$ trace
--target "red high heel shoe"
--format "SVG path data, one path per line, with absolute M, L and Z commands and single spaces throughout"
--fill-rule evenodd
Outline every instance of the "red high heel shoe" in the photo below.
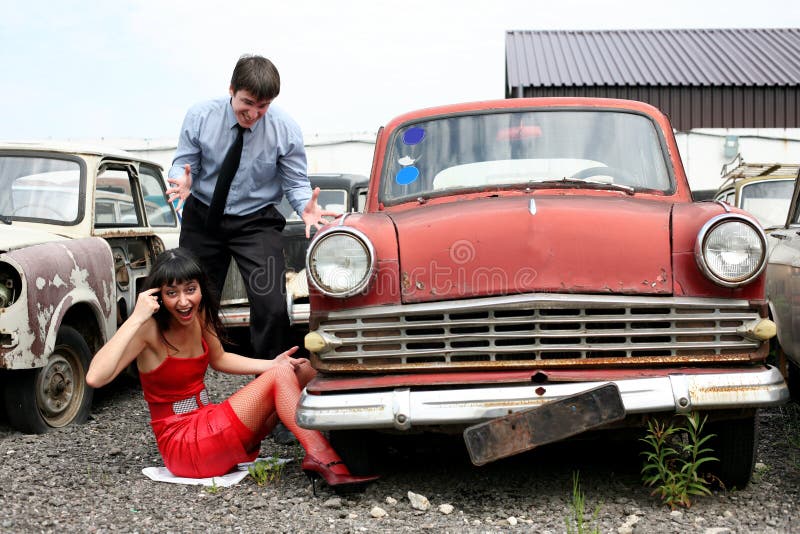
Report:
M 330 468 L 335 465 L 344 463 L 340 460 L 325 464 L 318 460 L 310 454 L 307 453 L 302 462 L 301 467 L 304 472 L 312 483 L 312 487 L 315 497 L 316 493 L 315 481 L 320 477 L 324 479 L 328 485 L 338 494 L 356 492 L 362 489 L 368 483 L 378 479 L 378 475 L 366 476 L 358 476 L 347 474 L 342 474 L 334 473 Z

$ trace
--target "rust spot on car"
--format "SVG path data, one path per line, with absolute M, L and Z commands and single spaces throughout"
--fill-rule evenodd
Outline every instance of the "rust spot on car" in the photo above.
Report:
M 402 275 L 401 282 L 403 290 L 409 290 L 411 287 L 411 283 L 409 275 L 407 272 L 403 272 Z

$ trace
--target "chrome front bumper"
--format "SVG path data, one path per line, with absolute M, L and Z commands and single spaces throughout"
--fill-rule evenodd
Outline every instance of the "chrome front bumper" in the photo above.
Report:
M 220 316 L 223 325 L 227 327 L 244 327 L 250 325 L 250 306 L 230 306 L 222 309 Z M 310 304 L 295 304 L 287 309 L 290 325 L 307 325 L 309 320 L 310 312 Z
M 320 430 L 368 428 L 407 430 L 413 427 L 440 425 L 470 425 L 574 395 L 610 382 L 617 384 L 627 414 L 659 412 L 769 407 L 785 403 L 789 398 L 788 389 L 779 370 L 772 366 L 756 372 L 730 372 L 715 374 L 670 374 L 665 376 L 607 381 L 511 385 L 425 390 L 405 388 L 377 391 L 316 395 L 309 394 L 304 389 L 297 411 L 297 423 L 304 428 Z

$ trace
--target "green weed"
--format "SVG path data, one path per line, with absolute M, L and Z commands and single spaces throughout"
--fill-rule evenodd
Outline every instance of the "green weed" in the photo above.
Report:
M 709 454 L 714 451 L 704 446 L 714 435 L 703 435 L 703 427 L 706 421 L 706 417 L 701 418 L 695 411 L 690 414 L 683 414 L 684 418 L 683 424 L 676 426 L 673 422 L 667 423 L 652 418 L 648 423 L 647 435 L 640 439 L 649 447 L 641 454 L 645 457 L 642 472 L 642 480 L 646 486 L 655 488 L 651 494 L 660 496 L 661 500 L 674 509 L 680 506 L 690 508 L 693 496 L 710 495 L 709 482 L 701 474 L 700 468 L 707 462 L 718 460 Z
M 280 462 L 277 458 L 269 458 L 265 460 L 257 460 L 253 465 L 248 468 L 248 472 L 259 486 L 267 485 L 277 481 L 280 479 L 283 473 L 284 464 Z
M 566 528 L 567 534 L 599 534 L 600 530 L 597 524 L 600 508 L 599 504 L 596 506 L 592 516 L 593 527 L 589 530 L 589 526 L 585 521 L 584 517 L 585 513 L 585 493 L 581 490 L 579 480 L 579 472 L 573 472 L 572 504 L 569 517 L 565 518 Z

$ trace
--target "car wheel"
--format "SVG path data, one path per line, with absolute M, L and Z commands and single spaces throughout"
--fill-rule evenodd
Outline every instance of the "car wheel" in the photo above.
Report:
M 341 457 L 351 474 L 356 475 L 373 475 L 380 472 L 382 456 L 382 443 L 381 436 L 376 432 L 368 430 L 333 430 L 329 432 L 329 443 Z
M 713 450 L 710 455 L 716 457 L 719 461 L 706 463 L 711 472 L 728 491 L 734 488 L 744 489 L 750 481 L 756 459 L 756 448 L 758 441 L 758 427 L 756 415 L 740 419 L 725 420 L 708 423 L 705 429 L 708 434 L 715 434 L 708 442 L 708 446 Z
M 787 373 L 786 380 L 789 390 L 792 401 L 793 400 L 800 403 L 800 367 L 790 360 L 787 364 Z
M 54 429 L 85 422 L 89 416 L 93 394 L 93 389 L 87 385 L 85 378 L 91 356 L 90 348 L 80 334 L 71 327 L 62 326 L 58 332 L 55 346 L 44 367 L 34 369 L 13 371 L 3 391 L 4 402 L 9 423 L 18 430 L 29 433 L 43 433 Z

